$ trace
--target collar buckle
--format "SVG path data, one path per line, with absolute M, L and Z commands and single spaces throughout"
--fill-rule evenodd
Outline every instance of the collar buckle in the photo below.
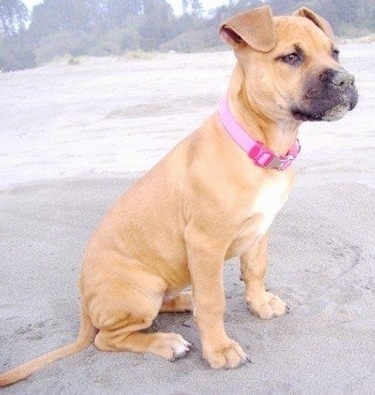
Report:
M 269 169 L 276 169 L 279 171 L 283 171 L 290 167 L 297 156 L 289 153 L 285 156 L 280 155 L 266 148 L 262 142 L 257 141 L 248 154 L 248 155 L 253 161 L 257 166 Z
M 265 167 L 266 168 L 273 168 L 278 170 L 279 171 L 283 171 L 290 167 L 292 164 L 295 158 L 293 155 L 288 155 L 284 157 L 282 157 L 275 153 L 272 159 Z

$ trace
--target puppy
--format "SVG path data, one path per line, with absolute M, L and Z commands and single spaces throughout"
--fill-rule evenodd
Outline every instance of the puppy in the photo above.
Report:
M 323 18 L 306 8 L 301 8 L 291 16 L 273 17 L 270 7 L 266 6 L 233 16 L 220 27 L 220 35 L 234 50 L 237 60 L 227 93 L 217 111 L 134 185 L 114 205 L 93 235 L 83 259 L 80 286 L 82 297 L 82 322 L 77 341 L 0 375 L 0 385 L 5 386 L 25 378 L 47 364 L 82 350 L 94 342 L 97 349 L 107 351 L 151 352 L 169 360 L 183 357 L 188 352 L 190 344 L 177 333 L 145 333 L 159 312 L 192 311 L 200 333 L 203 356 L 212 368 L 236 368 L 248 359 L 241 346 L 227 336 L 223 320 L 225 301 L 223 282 L 223 268 L 225 260 L 236 256 L 240 257 L 242 277 L 246 287 L 246 300 L 251 312 L 264 320 L 284 314 L 287 310 L 286 304 L 278 297 L 266 291 L 264 281 L 267 265 L 267 232 L 275 216 L 286 200 L 294 178 L 293 162 L 301 149 L 296 135 L 302 121 L 338 120 L 355 107 L 358 96 L 353 77 L 339 65 L 339 54 L 330 25 Z M 192 284 L 192 293 L 183 290 Z

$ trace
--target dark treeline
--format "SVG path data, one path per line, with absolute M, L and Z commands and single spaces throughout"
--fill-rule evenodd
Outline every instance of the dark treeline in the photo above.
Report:
M 34 67 L 62 55 L 69 54 L 73 57 L 84 55 L 101 56 L 112 54 L 120 55 L 130 51 L 165 51 L 190 52 L 217 48 L 221 43 L 217 35 L 217 26 L 225 19 L 234 14 L 266 3 L 272 6 L 275 14 L 288 14 L 302 6 L 307 6 L 327 18 L 332 24 L 337 35 L 344 37 L 351 37 L 369 34 L 375 30 L 375 0 L 263 0 L 230 0 L 228 5 L 215 8 L 205 13 L 199 0 L 181 0 L 183 11 L 181 16 L 175 16 L 172 8 L 166 0 L 44 0 L 41 4 L 34 7 L 31 14 L 21 0 L 0 0 L 0 70 L 6 71 Z

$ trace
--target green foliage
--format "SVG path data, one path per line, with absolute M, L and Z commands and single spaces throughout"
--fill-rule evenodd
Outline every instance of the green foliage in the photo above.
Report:
M 173 34 L 172 26 L 175 19 L 172 8 L 165 0 L 149 0 L 144 3 L 144 18 L 142 23 L 138 29 L 141 39 L 140 45 L 141 49 L 148 51 L 158 48 L 160 44 L 167 41 L 172 38 Z
M 0 71 L 6 71 L 17 70 L 26 68 L 35 67 L 35 56 L 32 50 L 29 48 L 26 37 L 25 24 L 28 19 L 28 11 L 25 5 L 19 0 L 0 0 Z
M 289 14 L 303 6 L 309 7 L 327 19 L 331 24 L 336 34 L 342 37 L 350 37 L 369 35 L 375 31 L 375 0 L 229 0 L 227 5 L 218 7 L 205 16 L 201 0 L 181 0 L 184 15 L 176 17 L 167 0 L 45 0 L 33 8 L 29 25 L 27 29 L 28 11 L 21 0 L 0 0 L 0 67 L 4 70 L 14 70 L 30 67 L 47 62 L 55 57 L 68 54 L 73 58 L 83 55 L 105 56 L 110 54 L 121 55 L 127 52 L 144 54 L 144 51 L 172 51 L 189 52 L 217 48 L 220 44 L 217 30 L 220 23 L 236 13 L 266 4 L 271 4 L 275 14 Z
M 344 37 L 356 37 L 367 34 L 375 29 L 375 2 L 372 0 L 332 0 L 328 1 L 324 0 L 286 0 L 282 1 L 278 0 L 269 0 L 268 3 L 273 7 L 275 14 L 289 14 L 295 10 L 303 6 L 310 8 L 328 20 L 333 28 L 336 35 Z
M 197 0 L 182 0 L 182 4 L 183 14 L 185 15 L 189 14 L 193 16 L 194 17 L 198 17 L 202 15 L 203 11 L 203 7 L 201 1 Z
M 220 46 L 221 42 L 215 30 L 213 29 L 203 29 L 199 30 L 191 30 L 187 32 L 181 34 L 171 40 L 160 45 L 159 49 L 164 52 L 174 51 L 179 52 L 196 52 L 216 48 Z
M 19 0 L 0 0 L 0 35 L 5 36 L 11 36 L 16 35 L 19 31 L 23 31 L 25 28 L 25 23 L 28 19 L 28 11 L 26 6 Z
M 89 17 L 93 11 L 89 6 L 89 2 L 85 0 L 45 0 L 42 4 L 35 6 L 32 13 L 29 31 L 31 38 L 36 44 L 48 37 L 63 32 L 75 33 L 83 31 L 87 33 L 92 32 L 92 25 Z
M 89 48 L 87 54 L 93 56 L 106 56 L 112 54 L 117 55 L 121 55 L 126 52 L 136 50 L 140 48 L 141 37 L 140 36 L 137 29 L 127 27 L 112 29 L 102 35 L 96 40 L 94 45 Z
M 127 26 L 129 18 L 142 14 L 143 5 L 143 1 L 139 0 L 109 0 L 105 2 L 104 1 L 106 9 L 105 12 L 104 24 L 106 24 L 107 28 L 115 27 L 120 28 Z
M 127 59 L 148 60 L 152 59 L 156 56 L 154 54 L 150 52 L 146 52 L 139 50 L 135 50 L 133 51 L 127 52 L 125 56 Z
M 14 36 L 0 39 L 0 71 L 5 72 L 35 67 L 35 56 L 33 52 L 25 46 L 21 39 Z
M 75 57 L 85 55 L 93 43 L 92 38 L 84 32 L 77 33 L 72 33 L 68 31 L 62 31 L 47 36 L 40 40 L 39 44 L 34 51 L 36 56 L 36 64 L 42 64 L 58 56 L 62 56 L 66 54 L 69 54 Z

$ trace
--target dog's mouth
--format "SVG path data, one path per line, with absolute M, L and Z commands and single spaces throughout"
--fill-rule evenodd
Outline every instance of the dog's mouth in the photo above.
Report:
M 291 112 L 295 120 L 300 121 L 318 121 L 322 120 L 322 114 L 318 114 L 309 112 L 299 108 L 295 107 L 296 108 L 292 108 Z
M 291 106 L 291 114 L 296 121 L 335 121 L 344 117 L 347 112 L 352 110 L 357 105 L 358 99 L 358 92 L 354 83 L 354 77 L 349 74 L 344 69 L 326 69 L 316 78 L 311 78 L 304 93 L 303 97 Z
M 352 109 L 349 103 L 345 104 L 339 104 L 329 109 L 322 112 L 315 112 L 304 109 L 303 108 L 293 107 L 291 111 L 292 115 L 295 120 L 304 122 L 305 121 L 335 121 L 340 119 L 344 117 L 346 113 Z

